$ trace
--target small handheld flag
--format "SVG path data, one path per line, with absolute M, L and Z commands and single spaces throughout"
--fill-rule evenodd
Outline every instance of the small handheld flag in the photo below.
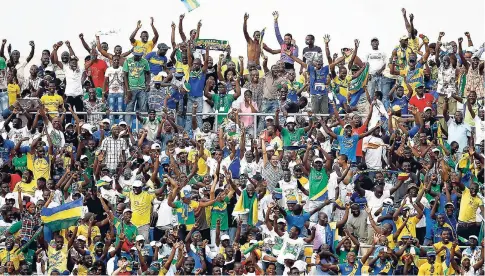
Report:
M 200 5 L 197 0 L 181 0 L 184 4 L 188 11 L 189 12 L 190 12 L 199 7 Z

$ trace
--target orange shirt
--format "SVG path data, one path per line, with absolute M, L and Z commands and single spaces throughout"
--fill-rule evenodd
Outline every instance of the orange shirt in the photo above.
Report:
M 359 135 L 365 133 L 367 130 L 367 124 L 365 124 L 358 128 L 353 128 L 353 134 L 357 134 Z M 362 157 L 363 155 L 362 149 L 363 139 L 360 139 L 358 142 L 356 152 L 356 156 Z

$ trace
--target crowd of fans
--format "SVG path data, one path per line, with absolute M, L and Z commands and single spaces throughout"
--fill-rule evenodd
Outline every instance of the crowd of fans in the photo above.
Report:
M 279 45 L 267 45 L 263 37 L 272 35 L 272 31 L 248 33 L 249 14 L 244 15 L 243 34 L 247 43 L 247 56 L 233 56 L 229 45 L 214 61 L 215 50 L 195 46 L 203 24 L 184 35 L 182 14 L 178 26 L 181 43 L 177 43 L 175 22 L 171 27 L 171 44 L 158 43 L 158 32 L 151 17 L 152 39 L 145 30 L 136 38 L 142 25 L 140 20 L 125 46 L 116 45 L 113 50 L 97 36 L 95 45 L 88 44 L 81 33 L 79 37 L 87 53 L 75 53 L 69 41 L 55 43 L 51 49 L 43 50 L 40 63 L 33 61 L 35 42 L 26 61 L 4 38 L 0 50 L 0 104 L 3 120 L 0 124 L 0 194 L 1 228 L 0 271 L 5 275 L 304 275 L 483 275 L 484 117 L 484 44 L 476 48 L 468 31 L 461 38 L 446 40 L 445 33 L 421 35 L 415 28 L 413 15 L 403 10 L 403 33 L 394 49 L 380 49 L 378 37 L 371 39 L 372 50 L 365 56 L 359 52 L 360 41 L 355 39 L 353 47 L 330 52 L 331 35 L 323 36 L 324 51 L 312 34 L 305 37 L 305 47 L 288 33 L 282 36 L 278 25 L 279 13 L 274 11 L 274 29 Z M 40 211 L 81 199 L 84 203 L 82 217 L 72 226 L 52 232 L 41 218 Z M 281 55 L 277 63 L 269 66 L 266 54 Z

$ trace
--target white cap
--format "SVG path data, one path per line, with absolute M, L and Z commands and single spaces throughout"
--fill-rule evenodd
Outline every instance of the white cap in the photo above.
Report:
M 106 181 L 107 182 L 111 182 L 112 181 L 112 177 L 111 179 L 110 177 L 106 175 L 107 176 L 103 176 L 100 180 Z
M 290 253 L 286 253 L 283 257 L 284 260 L 288 259 L 290 260 L 294 260 L 296 259 L 295 255 L 294 255 Z
M 147 155 L 143 155 L 143 159 L 145 163 L 146 162 L 150 161 L 151 157 Z
M 274 150 L 274 147 L 272 145 L 268 145 L 267 147 L 266 145 L 266 151 Z
M 286 225 L 286 220 L 283 218 L 278 218 L 277 223 L 285 223 Z
M 14 199 L 15 201 L 16 197 L 14 193 L 8 193 L 7 195 L 6 193 L 5 199 Z
M 135 180 L 132 185 L 134 187 L 143 187 L 143 183 L 139 180 Z
M 221 236 L 221 241 L 224 240 L 230 240 L 230 236 L 226 234 L 225 234 Z
M 130 251 L 138 251 L 136 247 L 134 246 L 133 245 L 130 249 Z
M 123 210 L 123 214 L 127 212 L 131 212 L 133 211 L 129 208 L 126 208 Z
M 83 124 L 81 128 L 82 128 L 86 130 L 91 134 L 92 134 L 92 126 L 89 124 Z
M 424 112 L 426 112 L 428 110 L 432 110 L 432 108 L 430 107 L 425 107 L 423 111 Z
M 307 267 L 307 263 L 303 261 L 300 260 L 296 260 L 298 261 L 294 261 L 296 262 L 294 263 L 292 268 L 296 268 L 301 272 L 305 271 Z
M 145 241 L 145 239 L 143 235 L 137 235 L 136 238 L 137 243 L 139 241 Z
M 151 149 L 160 149 L 161 148 L 160 144 L 156 143 L 155 143 L 151 145 Z
M 87 158 L 89 157 L 85 155 L 81 155 L 80 160 L 82 160 L 86 158 Z
M 322 162 L 323 164 L 323 159 L 321 158 L 317 158 L 313 161 L 316 162 Z
M 265 119 L 265 121 L 270 120 L 274 120 L 274 117 L 272 116 L 266 116 Z
M 111 246 L 108 250 L 108 253 L 113 252 L 116 250 L 115 247 Z
M 121 121 L 121 123 L 120 121 L 118 125 L 122 126 L 120 125 L 126 125 L 127 127 L 127 123 L 125 121 Z
M 348 127 L 348 126 L 353 127 L 349 124 L 345 124 L 344 127 L 344 129 Z
M 465 52 L 469 52 L 473 53 L 476 52 L 476 48 L 472 46 L 470 46 L 466 48 Z
M 112 122 L 108 119 L 106 118 L 101 121 L 102 123 L 106 123 L 110 124 Z
M 65 129 L 66 129 L 70 126 L 74 126 L 73 125 L 72 123 L 68 123 L 65 125 Z
M 295 118 L 293 117 L 289 117 L 287 118 L 286 119 L 286 124 L 291 123 L 295 123 Z
M 156 241 L 151 241 L 149 245 L 152 247 L 154 247 L 156 245 Z
M 81 235 L 80 234 L 77 238 L 77 240 L 81 240 L 86 242 L 87 240 L 87 238 L 85 236 Z
M 382 202 L 388 204 L 392 205 L 393 204 L 393 200 L 389 198 L 386 199 Z
M 252 244 L 258 243 L 258 241 L 256 240 L 250 240 L 249 242 L 250 246 Z

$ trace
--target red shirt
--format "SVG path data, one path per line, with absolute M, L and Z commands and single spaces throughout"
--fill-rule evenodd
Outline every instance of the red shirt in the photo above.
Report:
M 417 95 L 411 97 L 410 102 L 409 100 L 409 105 L 415 106 L 419 111 L 420 112 L 424 112 L 424 110 L 427 106 L 428 107 L 432 108 L 432 104 L 434 100 L 434 98 L 431 94 L 427 93 L 425 93 L 422 98 L 418 98 Z
M 367 129 L 367 124 L 365 124 L 358 128 L 353 128 L 353 134 L 357 134 L 359 135 L 365 133 Z M 362 157 L 363 155 L 362 149 L 363 139 L 359 139 L 357 146 L 356 152 L 356 156 L 358 156 Z
M 104 88 L 105 72 L 106 71 L 108 67 L 105 61 L 98 59 L 88 68 L 88 75 L 90 75 L 93 81 L 94 87 L 98 88 L 96 87 Z
M 11 179 L 9 186 L 11 192 L 13 191 L 17 183 L 21 181 L 21 176 L 17 174 L 12 174 L 10 175 Z

